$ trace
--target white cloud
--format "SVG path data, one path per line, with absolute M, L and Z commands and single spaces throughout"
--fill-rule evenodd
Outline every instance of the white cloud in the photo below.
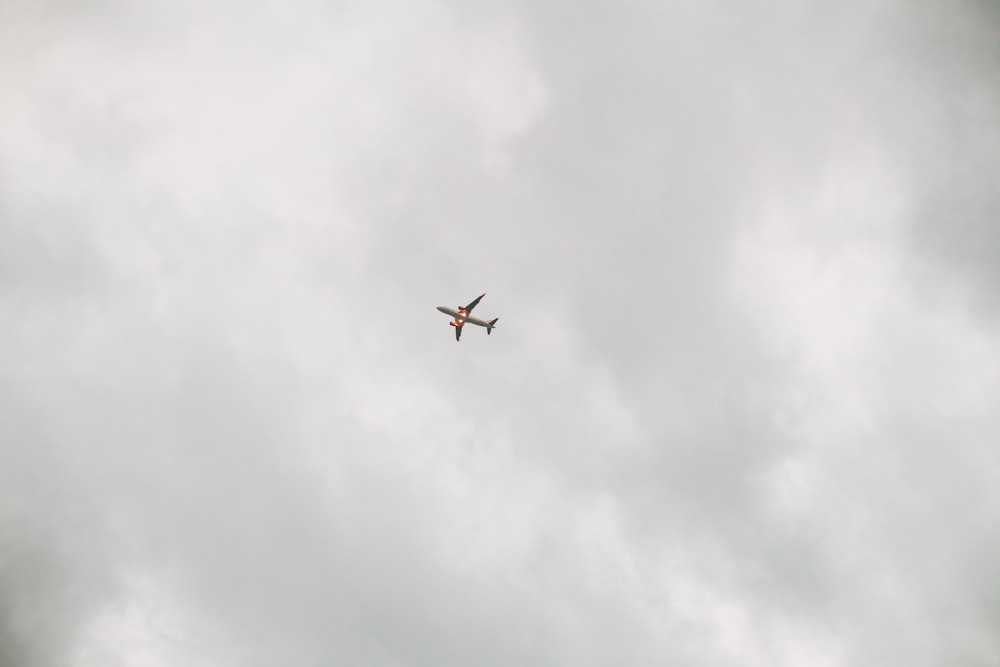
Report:
M 998 656 L 995 522 L 1000 508 L 996 405 L 1000 372 L 989 305 L 989 212 L 996 201 L 985 175 L 956 190 L 955 226 L 939 210 L 964 173 L 992 173 L 991 136 L 989 109 L 997 97 L 983 28 L 956 11 L 887 1 L 870 7 L 606 5 L 487 5 L 303 3 L 191 3 L 88 6 L 6 4 L 0 11 L 0 307 L 7 314 L 0 388 L 0 663 L 47 664 L 665 664 L 990 664 Z M 480 313 L 502 317 L 494 335 L 469 330 L 459 344 L 433 306 L 460 302 L 486 290 Z

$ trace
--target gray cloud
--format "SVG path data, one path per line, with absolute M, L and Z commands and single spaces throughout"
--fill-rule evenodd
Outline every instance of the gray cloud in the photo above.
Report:
M 996 105 L 994 16 L 984 4 L 943 9 L 928 3 L 679 7 L 638 2 L 613 6 L 302 4 L 39 7 L 13 3 L 0 10 L 0 229 L 0 306 L 4 313 L 0 414 L 0 663 L 24 665 L 431 664 L 993 664 L 1000 653 L 996 576 L 998 369 L 993 311 Z M 486 289 L 482 312 L 502 317 L 494 336 L 469 331 L 458 346 L 432 306 L 462 302 Z

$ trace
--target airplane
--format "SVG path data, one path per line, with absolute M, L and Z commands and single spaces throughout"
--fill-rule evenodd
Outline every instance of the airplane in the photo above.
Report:
M 486 321 L 476 318 L 470 316 L 472 311 L 479 302 L 485 296 L 485 292 L 476 298 L 466 306 L 459 306 L 455 309 L 442 306 L 437 307 L 437 310 L 454 318 L 448 323 L 455 328 L 455 333 L 456 341 L 459 341 L 464 324 L 469 323 L 485 327 L 489 336 L 499 318 Z

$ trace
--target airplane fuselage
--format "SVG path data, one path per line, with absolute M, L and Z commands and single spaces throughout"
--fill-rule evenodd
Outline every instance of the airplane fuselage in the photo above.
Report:
M 438 306 L 437 310 L 453 317 L 453 322 L 456 326 L 465 324 L 466 323 L 474 324 L 483 327 L 489 327 L 488 322 L 481 319 L 470 316 L 456 309 L 442 306 Z

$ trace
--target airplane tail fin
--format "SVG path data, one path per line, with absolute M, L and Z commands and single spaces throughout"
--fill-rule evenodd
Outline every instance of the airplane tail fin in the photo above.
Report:
M 487 322 L 487 334 L 489 335 L 499 318 L 497 317 Z

